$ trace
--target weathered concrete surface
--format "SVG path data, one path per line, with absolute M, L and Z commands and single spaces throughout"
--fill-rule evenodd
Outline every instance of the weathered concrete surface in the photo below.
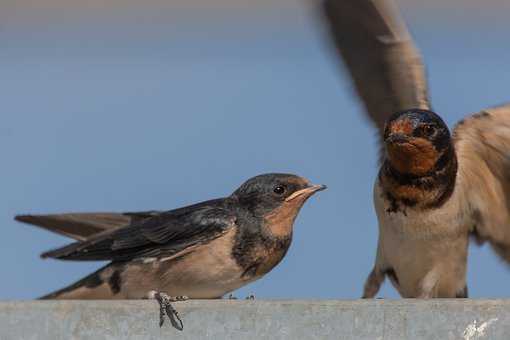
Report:
M 177 331 L 168 321 L 159 329 L 159 308 L 156 301 L 46 301 L 0 302 L 0 339 L 188 339 L 390 339 L 457 339 L 466 340 L 483 339 L 510 340 L 510 300 L 402 300 L 308 301 L 268 301 L 224 300 L 196 301 L 174 303 L 184 322 L 184 331 Z

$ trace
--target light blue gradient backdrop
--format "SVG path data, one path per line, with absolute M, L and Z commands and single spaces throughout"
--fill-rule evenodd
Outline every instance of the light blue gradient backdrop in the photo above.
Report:
M 0 49 L 0 134 L 1 176 L 0 299 L 30 299 L 66 285 L 102 265 L 98 263 L 77 263 L 38 259 L 42 251 L 65 244 L 69 240 L 13 221 L 14 214 L 80 211 L 129 211 L 172 208 L 227 195 L 249 177 L 266 172 L 293 172 L 330 187 L 308 201 L 296 222 L 293 245 L 282 263 L 264 278 L 240 290 L 237 295 L 255 294 L 259 298 L 357 298 L 374 258 L 377 230 L 372 204 L 372 185 L 376 171 L 375 133 L 364 118 L 349 83 L 335 59 L 313 12 L 302 11 L 298 20 L 272 20 L 270 24 L 239 20 L 219 25 L 182 20 L 168 26 L 145 22 L 140 26 L 124 22 L 106 24 L 70 23 L 53 26 L 8 26 L 0 34 L 3 43 Z M 451 125 L 465 114 L 510 100 L 510 52 L 507 34 L 508 26 L 473 20 L 426 17 L 411 12 L 406 16 L 427 63 L 434 109 Z M 510 271 L 486 248 L 471 247 L 468 276 L 471 297 L 509 297 Z M 386 284 L 380 296 L 397 297 L 393 289 Z

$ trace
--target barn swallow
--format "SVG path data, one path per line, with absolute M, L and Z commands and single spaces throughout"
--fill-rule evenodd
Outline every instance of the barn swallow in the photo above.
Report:
M 457 124 L 452 134 L 440 116 L 431 111 L 423 62 L 392 0 L 324 0 L 323 6 L 336 46 L 370 118 L 379 131 L 381 143 L 380 168 L 374 187 L 374 203 L 379 225 L 379 237 L 374 267 L 365 283 L 363 298 L 373 298 L 378 292 L 386 275 L 403 298 L 467 297 L 466 270 L 468 247 L 470 236 L 480 244 L 488 241 L 496 252 L 506 261 L 510 261 L 510 104 L 485 110 L 469 117 Z
M 17 220 L 39 226 L 76 239 L 75 243 L 41 254 L 43 258 L 83 261 L 112 261 L 105 266 L 73 284 L 43 297 L 43 299 L 139 299 L 153 297 L 166 306 L 183 296 L 193 299 L 216 299 L 264 276 L 282 260 L 291 244 L 294 220 L 306 200 L 315 193 L 326 188 L 324 185 L 313 185 L 307 180 L 296 175 L 271 173 L 253 177 L 243 184 L 228 197 L 211 200 L 178 209 L 162 212 L 153 211 L 137 213 L 99 213 L 16 216 Z

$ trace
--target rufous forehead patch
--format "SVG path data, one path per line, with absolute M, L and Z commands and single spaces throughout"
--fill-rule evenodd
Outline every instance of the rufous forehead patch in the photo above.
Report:
M 410 119 L 406 118 L 402 119 L 401 119 L 394 122 L 390 125 L 390 131 L 392 134 L 401 133 L 399 134 L 411 135 L 414 129 L 413 124 L 413 123 Z

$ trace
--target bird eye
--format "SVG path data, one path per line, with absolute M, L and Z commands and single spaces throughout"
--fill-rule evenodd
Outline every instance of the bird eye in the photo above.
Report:
M 425 125 L 421 127 L 421 132 L 422 130 L 423 135 L 430 137 L 431 136 L 435 133 L 435 127 L 431 125 Z
M 274 187 L 273 191 L 275 191 L 273 192 L 279 195 L 283 194 L 285 191 L 285 187 L 280 185 L 279 185 L 275 187 Z

